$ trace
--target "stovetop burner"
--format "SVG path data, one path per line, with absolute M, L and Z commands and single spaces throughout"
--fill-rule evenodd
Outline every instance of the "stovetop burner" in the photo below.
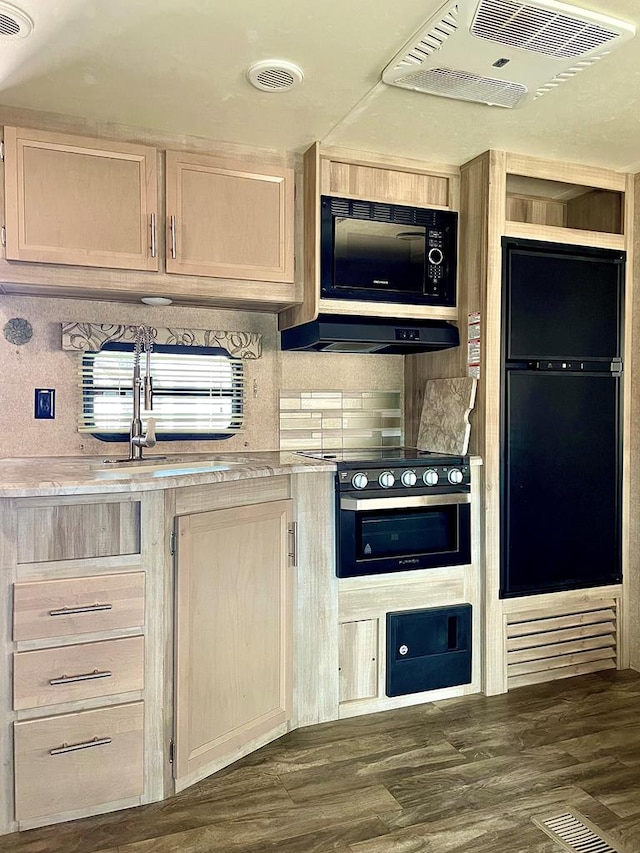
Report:
M 310 451 L 300 451 L 299 455 L 336 462 L 339 468 L 346 468 L 354 466 L 385 464 L 390 465 L 395 464 L 399 466 L 406 465 L 434 464 L 443 465 L 463 465 L 468 463 L 468 457 L 423 450 L 411 447 L 390 447 L 386 448 L 356 448 L 340 450 Z

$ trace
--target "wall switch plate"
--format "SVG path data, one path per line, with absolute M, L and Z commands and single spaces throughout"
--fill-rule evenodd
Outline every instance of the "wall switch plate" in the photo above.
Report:
M 35 389 L 34 412 L 34 418 L 39 419 L 55 419 L 55 389 Z

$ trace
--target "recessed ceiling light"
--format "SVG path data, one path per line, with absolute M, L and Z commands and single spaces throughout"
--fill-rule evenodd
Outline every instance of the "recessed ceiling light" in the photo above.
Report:
M 167 306 L 172 304 L 173 300 L 169 298 L 156 296 L 147 296 L 141 298 L 141 302 L 147 305 L 154 306 Z
M 247 72 L 247 78 L 254 87 L 262 91 L 275 92 L 288 91 L 300 85 L 304 78 L 303 72 L 297 65 L 285 60 L 274 59 L 261 61 L 250 66 Z

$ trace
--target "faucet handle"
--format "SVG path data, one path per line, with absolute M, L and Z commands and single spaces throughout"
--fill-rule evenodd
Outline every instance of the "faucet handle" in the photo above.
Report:
M 156 419 L 152 417 L 149 417 L 146 422 L 146 426 L 144 440 L 144 446 L 150 448 L 156 445 L 156 441 L 155 429 L 156 425 Z

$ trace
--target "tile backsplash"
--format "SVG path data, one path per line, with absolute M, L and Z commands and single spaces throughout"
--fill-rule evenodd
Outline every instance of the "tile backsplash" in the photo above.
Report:
M 303 391 L 287 390 L 280 392 L 280 449 L 285 450 L 330 450 L 363 447 L 400 446 L 403 442 L 402 391 Z

